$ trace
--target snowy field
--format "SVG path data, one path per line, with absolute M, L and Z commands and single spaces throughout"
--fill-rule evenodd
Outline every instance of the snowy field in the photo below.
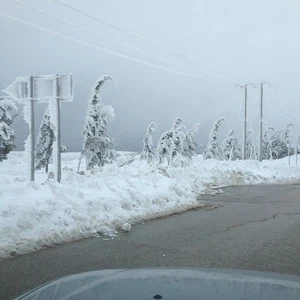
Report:
M 288 159 L 260 162 L 254 161 L 240 161 L 236 162 L 208 160 L 203 161 L 201 154 L 195 157 L 189 167 L 181 168 L 175 168 L 164 166 L 150 166 L 145 162 L 137 159 L 129 164 L 125 164 L 133 156 L 128 153 L 121 153 L 117 163 L 89 172 L 77 173 L 79 153 L 63 153 L 62 158 L 62 183 L 58 184 L 43 171 L 36 172 L 36 183 L 29 183 L 26 178 L 27 170 L 24 152 L 12 152 L 7 160 L 0 163 L 0 258 L 4 258 L 19 254 L 31 252 L 55 244 L 103 234 L 113 236 L 119 229 L 130 230 L 130 224 L 149 219 L 203 206 L 200 194 L 215 193 L 212 187 L 228 185 L 300 183 L 300 167 L 295 165 L 295 157 L 292 157 L 292 165 L 288 167 Z

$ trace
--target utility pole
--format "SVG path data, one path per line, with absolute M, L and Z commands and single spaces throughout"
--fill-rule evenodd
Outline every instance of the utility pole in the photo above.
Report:
M 244 125 L 243 142 L 243 158 L 244 160 L 247 159 L 247 147 L 246 143 L 247 137 L 247 121 L 248 123 L 247 116 L 247 98 L 248 86 L 251 85 L 254 87 L 256 86 L 252 83 L 248 83 L 243 85 L 238 85 L 236 86 L 244 90 Z
M 262 154 L 263 148 L 262 150 L 263 132 L 263 106 L 264 88 L 264 84 L 271 86 L 269 82 L 265 81 L 261 81 L 260 86 L 261 93 L 260 98 L 260 129 L 259 146 L 259 156 L 258 156 L 260 163 L 262 160 Z
M 245 101 L 244 106 L 245 104 L 244 111 L 244 135 L 243 140 L 244 138 L 243 147 L 243 159 L 246 160 L 247 158 L 247 147 L 246 143 L 247 135 L 247 85 L 248 84 L 244 85 L 245 99 Z
M 261 90 L 260 105 L 260 129 L 259 146 L 259 161 L 262 162 L 262 147 L 263 131 L 263 87 L 264 83 L 262 81 L 260 85 Z

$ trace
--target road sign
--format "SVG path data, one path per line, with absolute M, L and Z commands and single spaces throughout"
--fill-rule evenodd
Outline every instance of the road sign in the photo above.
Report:
M 61 179 L 61 149 L 60 126 L 60 102 L 73 102 L 73 78 L 71 74 L 66 74 L 60 75 L 54 74 L 56 75 L 42 75 L 18 77 L 14 82 L 5 89 L 3 91 L 13 98 L 25 105 L 25 107 L 28 106 L 27 115 L 29 112 L 29 119 L 26 115 L 25 119 L 29 126 L 29 139 L 26 143 L 26 151 L 30 152 L 29 162 L 30 180 L 34 181 L 35 166 L 34 161 L 35 158 L 34 153 L 35 144 L 34 143 L 34 103 L 49 103 L 50 111 L 50 120 L 53 126 L 56 138 L 53 147 L 53 152 L 55 171 L 55 177 L 59 183 Z
M 49 100 L 57 97 L 55 85 L 56 85 L 56 78 L 59 78 L 61 88 L 60 91 L 60 102 L 69 102 L 73 101 L 73 80 L 71 74 L 65 74 L 63 75 L 43 75 L 29 76 L 17 77 L 15 81 L 5 89 L 3 91 L 12 97 L 18 100 L 29 100 L 33 99 L 34 102 L 37 103 L 49 102 Z M 31 88 L 31 79 L 33 85 Z

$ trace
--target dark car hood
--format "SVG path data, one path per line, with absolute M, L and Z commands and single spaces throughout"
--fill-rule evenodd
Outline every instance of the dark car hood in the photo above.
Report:
M 68 299 L 77 300 L 81 299 L 88 300 L 92 299 L 119 300 L 142 300 L 161 299 L 166 300 L 213 299 L 217 300 L 236 299 L 252 299 L 269 300 L 300 299 L 300 276 L 287 275 L 249 271 L 232 270 L 222 269 L 143 269 L 125 270 L 122 269 L 118 270 L 107 270 L 95 271 L 68 276 L 48 283 L 18 298 L 27 300 L 32 299 Z

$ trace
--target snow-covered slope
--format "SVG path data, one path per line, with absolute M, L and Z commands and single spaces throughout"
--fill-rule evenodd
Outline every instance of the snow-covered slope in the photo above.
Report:
M 79 153 L 63 153 L 62 158 L 63 168 L 61 185 L 48 178 L 43 171 L 36 172 L 36 183 L 28 183 L 26 179 L 26 164 L 24 152 L 12 152 L 7 161 L 0 163 L 0 258 L 33 251 L 57 243 L 78 239 L 100 233 L 111 234 L 118 230 L 136 222 L 203 206 L 200 195 L 209 192 L 214 192 L 209 187 L 222 185 L 292 183 L 300 182 L 300 166 L 288 166 L 287 159 L 275 161 L 268 161 L 261 163 L 254 161 L 224 162 L 209 160 L 203 161 L 201 154 L 194 158 L 190 166 L 183 168 L 169 168 L 165 166 L 150 166 L 145 162 L 137 159 L 126 166 L 126 161 L 132 161 L 131 153 L 123 153 L 116 164 L 107 165 L 101 170 L 77 174 L 77 168 Z

